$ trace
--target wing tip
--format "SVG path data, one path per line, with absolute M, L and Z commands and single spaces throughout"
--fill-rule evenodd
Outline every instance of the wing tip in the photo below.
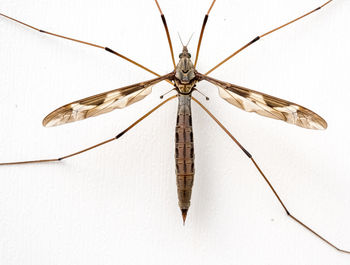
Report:
M 58 124 L 53 123 L 51 117 L 50 119 L 50 114 L 48 115 L 43 119 L 42 124 L 43 126 L 48 128 L 49 127 L 53 127 L 57 125 Z
M 44 120 L 42 122 L 43 127 L 52 127 L 50 126 L 49 126 L 47 122 Z
M 53 125 L 51 125 L 47 122 L 44 120 L 42 122 L 43 127 L 50 128 L 48 127 L 53 127 Z
M 321 128 L 318 129 L 322 130 L 326 130 L 328 128 L 328 124 L 323 118 L 319 116 L 320 120 L 319 124 L 321 125 Z

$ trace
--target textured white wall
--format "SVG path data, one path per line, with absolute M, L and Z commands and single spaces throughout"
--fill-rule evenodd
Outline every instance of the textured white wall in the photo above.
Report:
M 270 190 L 246 157 L 197 105 L 193 105 L 196 161 L 196 172 L 192 203 L 187 223 L 183 228 L 177 202 L 174 169 L 174 133 L 176 101 L 165 106 L 124 136 L 121 140 L 61 163 L 0 168 L 0 265 L 40 264 L 224 264 L 297 265 L 349 264 L 350 256 L 337 252 L 287 217 Z M 241 111 L 222 100 L 213 86 L 203 83 L 198 87 L 212 99 L 208 102 L 198 96 L 256 158 L 291 212 L 340 247 L 350 249 L 350 192 L 349 89 L 350 1 L 336 0 L 320 12 L 261 40 L 213 73 L 214 77 L 290 100 L 310 108 L 324 117 L 330 125 L 326 131 L 310 131 Z M 129 108 L 77 123 L 50 129 L 41 127 L 41 118 L 54 109 L 70 101 L 154 77 L 150 74 L 102 50 L 46 36 L 0 17 L 0 161 L 50 158 L 67 154 L 112 137 L 160 101 L 159 96 L 170 88 L 166 82 L 156 86 L 152 95 Z M 171 64 L 167 43 L 158 11 L 153 1 L 69 0 L 52 1 L 36 0 L 1 0 L 0 11 L 46 30 L 107 46 L 138 61 L 159 73 L 170 72 Z M 205 71 L 253 38 L 323 3 L 319 0 L 267 1 L 218 0 L 209 19 L 199 61 L 199 71 Z M 170 28 L 176 54 L 181 50 L 176 31 L 185 39 L 195 31 L 189 50 L 194 52 L 203 18 L 211 0 L 159 0 Z

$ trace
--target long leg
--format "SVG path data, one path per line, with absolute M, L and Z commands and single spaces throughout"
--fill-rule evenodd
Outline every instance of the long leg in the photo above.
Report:
M 291 24 L 315 12 L 319 10 L 334 0 L 330 0 L 325 3 L 317 8 L 297 18 L 276 28 L 261 35 L 256 37 L 245 45 L 239 49 L 222 61 L 215 66 L 207 72 L 204 74 L 207 75 L 229 60 L 236 55 L 251 45 L 257 41 L 270 34 Z
M 124 135 L 127 132 L 151 114 L 166 103 L 173 99 L 177 97 L 177 95 L 175 95 L 165 100 L 159 104 L 140 118 L 116 136 L 112 138 L 97 144 L 74 153 L 57 158 L 53 159 L 45 159 L 28 161 L 14 162 L 0 163 L 0 166 L 9 165 L 29 164 L 34 163 L 54 162 L 61 161 L 68 158 L 75 156 L 93 149 L 118 139 Z
M 68 37 L 54 33 L 49 32 L 44 30 L 42 30 L 30 25 L 16 19 L 0 13 L 0 16 L 4 17 L 11 20 L 21 24 L 32 29 L 42 33 L 57 37 L 76 42 L 105 50 L 113 54 L 118 56 L 123 59 L 147 71 L 159 77 L 161 76 L 148 68 L 121 54 L 107 47 L 106 47 L 88 42 L 83 41 Z
M 308 230 L 319 238 L 323 241 L 337 250 L 345 253 L 350 254 L 350 251 L 344 250 L 337 247 L 312 229 L 290 213 L 290 212 L 285 205 L 270 182 L 267 178 L 251 155 L 238 141 L 224 126 L 209 110 L 200 103 L 197 99 L 193 98 L 194 101 L 212 118 L 239 147 L 248 157 L 252 162 L 266 182 L 276 197 L 288 216 Z
M 174 55 L 172 43 L 169 32 L 166 21 L 165 17 L 163 13 L 157 0 L 155 0 L 157 6 L 160 13 L 161 17 L 166 33 L 168 41 L 171 54 L 173 65 L 175 70 L 176 66 Z
M 198 59 L 200 49 L 204 32 L 205 28 L 206 25 L 209 17 L 209 14 L 214 5 L 216 1 L 217 0 L 213 0 L 213 1 L 207 13 L 204 18 L 200 35 L 197 47 L 196 56 L 195 60 L 194 67 L 196 67 Z

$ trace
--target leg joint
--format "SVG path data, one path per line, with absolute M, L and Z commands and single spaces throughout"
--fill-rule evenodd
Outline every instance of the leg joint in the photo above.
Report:
M 250 158 L 251 160 L 252 156 L 246 149 L 242 147 L 242 151 L 249 157 L 247 158 Z
M 260 36 L 258 36 L 252 40 L 249 44 L 250 45 L 259 40 L 260 38 Z
M 125 129 L 124 131 L 123 131 L 116 136 L 115 138 L 118 139 L 126 133 Z
M 107 47 L 105 47 L 105 50 L 111 53 L 116 54 L 117 54 L 115 51 Z

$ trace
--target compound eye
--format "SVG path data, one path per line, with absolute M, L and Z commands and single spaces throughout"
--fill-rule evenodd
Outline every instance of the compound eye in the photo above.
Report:
M 179 56 L 180 59 L 183 55 L 183 53 L 180 53 Z

